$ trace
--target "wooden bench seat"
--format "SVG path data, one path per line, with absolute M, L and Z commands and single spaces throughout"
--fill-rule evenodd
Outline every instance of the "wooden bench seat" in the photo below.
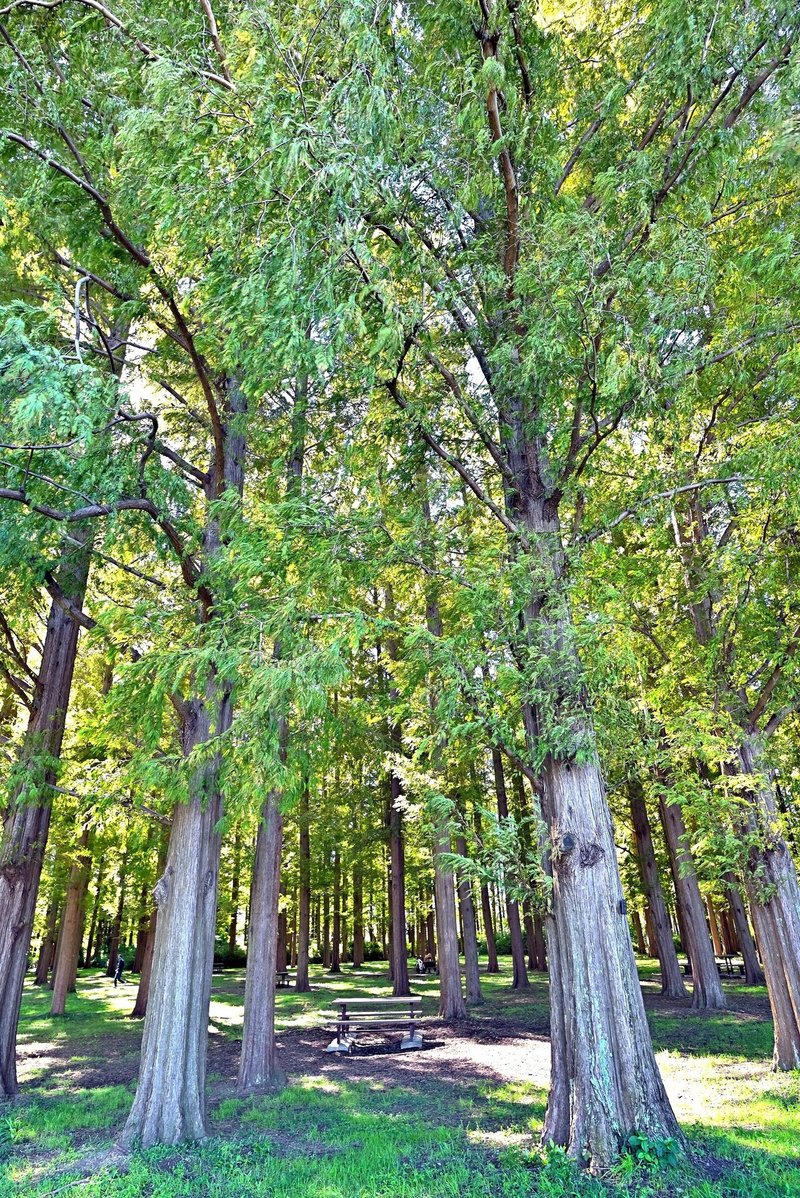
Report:
M 334 1032 L 335 1037 L 324 1051 L 331 1052 L 349 1052 L 356 1043 L 357 1034 L 365 1030 L 382 1030 L 400 1027 L 407 1030 L 399 1046 L 403 1050 L 422 1047 L 422 1037 L 419 1029 L 421 997 L 416 996 L 410 997 L 363 999 L 334 999 L 332 1005 L 339 1010 L 328 1014 L 325 1028 Z

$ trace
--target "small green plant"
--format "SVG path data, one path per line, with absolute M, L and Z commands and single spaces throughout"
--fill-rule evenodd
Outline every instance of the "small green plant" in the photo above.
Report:
M 680 1153 L 677 1141 L 671 1138 L 659 1139 L 653 1139 L 635 1131 L 626 1140 L 626 1150 L 623 1154 L 623 1161 L 627 1158 L 635 1165 L 649 1171 L 655 1171 L 677 1165 L 680 1158 Z

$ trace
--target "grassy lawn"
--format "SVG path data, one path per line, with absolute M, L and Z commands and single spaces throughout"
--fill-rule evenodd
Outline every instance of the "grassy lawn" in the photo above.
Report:
M 83 972 L 65 1018 L 49 1018 L 49 991 L 26 987 L 21 1028 L 23 1098 L 0 1111 L 0 1195 L 23 1194 L 38 1198 L 64 1193 L 96 1198 L 112 1190 L 116 1198 L 246 1198 L 250 1195 L 290 1198 L 512 1198 L 547 1196 L 586 1198 L 614 1193 L 652 1198 L 800 1198 L 800 1077 L 770 1074 L 771 1026 L 765 1013 L 764 990 L 729 984 L 730 1012 L 695 1016 L 688 1009 L 660 1003 L 649 962 L 641 962 L 641 973 L 655 1045 L 670 1096 L 689 1138 L 691 1157 L 681 1165 L 650 1170 L 629 1156 L 606 1180 L 580 1177 L 558 1152 L 542 1153 L 536 1145 L 547 1099 L 547 982 L 540 977 L 525 994 L 510 992 L 507 960 L 499 977 L 483 977 L 486 1004 L 474 1009 L 466 1029 L 442 1029 L 432 1021 L 425 1033 L 432 1050 L 416 1054 L 358 1053 L 343 1060 L 325 1055 L 321 1013 L 333 995 L 368 996 L 388 993 L 388 980 L 380 963 L 335 978 L 314 970 L 312 994 L 278 991 L 278 1027 L 291 1083 L 279 1096 L 242 1100 L 235 1095 L 236 1042 L 241 1026 L 244 979 L 242 970 L 214 976 L 209 1063 L 210 1138 L 201 1145 L 120 1155 L 113 1146 L 133 1096 L 141 1024 L 127 1019 L 135 991 L 130 983 L 115 990 L 110 979 Z M 414 978 L 426 1014 L 436 1015 L 437 979 Z

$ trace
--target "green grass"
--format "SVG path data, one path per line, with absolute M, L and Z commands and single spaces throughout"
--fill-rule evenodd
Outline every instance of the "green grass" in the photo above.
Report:
M 536 1075 L 503 1082 L 477 1070 L 466 1079 L 449 1078 L 446 1061 L 439 1074 L 404 1072 L 353 1081 L 353 1071 L 307 1071 L 278 1096 L 240 1099 L 231 1091 L 232 1074 L 210 1073 L 210 1139 L 199 1145 L 119 1155 L 113 1145 L 130 1105 L 141 1024 L 127 1019 L 135 991 L 131 984 L 114 990 L 110 980 L 84 972 L 64 1018 L 49 1017 L 49 991 L 26 987 L 20 1039 L 28 1079 L 22 1099 L 0 1110 L 0 1197 L 68 1195 L 127 1198 L 429 1198 L 606 1198 L 613 1193 L 638 1198 L 800 1198 L 800 1078 L 769 1073 L 771 1026 L 763 1011 L 764 991 L 730 983 L 733 1011 L 700 1016 L 648 996 L 648 1013 L 661 1069 L 689 1139 L 691 1156 L 679 1166 L 647 1173 L 629 1157 L 605 1180 L 580 1176 L 560 1152 L 542 1153 L 537 1146 L 546 1100 L 547 984 L 540 976 L 526 994 L 510 993 L 507 961 L 500 977 L 483 977 L 486 1003 L 472 1011 L 474 1032 L 500 1023 L 510 1036 L 532 1034 L 538 1047 Z M 378 963 L 334 978 L 314 970 L 312 994 L 277 993 L 277 1020 L 280 1031 L 316 1028 L 333 995 L 364 996 L 387 993 L 387 977 Z M 215 1042 L 225 1048 L 240 1035 L 243 997 L 243 972 L 215 975 L 211 1019 Z M 414 978 L 426 1014 L 436 1014 L 437 979 Z M 652 995 L 650 963 L 641 962 L 645 994 Z

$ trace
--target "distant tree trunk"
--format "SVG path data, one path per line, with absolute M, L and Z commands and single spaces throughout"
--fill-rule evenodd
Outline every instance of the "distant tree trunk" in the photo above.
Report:
M 516 900 L 506 897 L 506 912 L 510 935 L 513 973 L 512 974 L 512 987 L 516 989 L 529 987 L 529 981 L 525 965 L 525 955 L 519 911 L 519 906 Z M 502 758 L 499 750 L 492 748 L 492 759 L 498 815 L 502 819 L 508 819 L 509 814 L 508 801 Z
M 682 933 L 687 937 L 684 946 L 691 961 L 693 985 L 692 1008 L 697 1009 L 723 1009 L 726 1004 L 706 923 L 704 909 L 681 809 L 677 802 L 668 802 L 662 793 L 659 801 L 660 813 L 669 853 L 675 891 L 682 924 Z
M 645 908 L 645 927 L 647 939 L 647 953 L 650 958 L 658 958 L 657 938 L 652 911 L 649 900 Z
M 747 915 L 741 896 L 736 878 L 732 871 L 728 871 L 723 877 L 727 885 L 731 912 L 735 927 L 740 951 L 742 955 L 745 968 L 745 977 L 748 985 L 763 985 L 765 981 L 764 974 L 760 964 L 754 940 L 751 932 Z
M 776 1070 L 800 1070 L 800 889 L 794 864 L 785 841 L 778 834 L 779 822 L 774 790 L 761 761 L 762 748 L 755 733 L 744 739 L 740 748 L 741 773 L 756 781 L 750 796 L 749 830 L 754 837 L 745 874 L 745 884 L 771 1005 L 775 1034 L 773 1065 Z
M 129 1018 L 142 1018 L 146 1015 L 148 1003 L 154 951 L 157 929 L 158 907 L 156 902 L 150 912 L 145 946 L 140 969 L 136 1000 Z M 162 828 L 159 843 L 158 861 L 156 871 L 158 879 L 163 875 L 166 864 L 169 841 L 166 828 Z
M 426 952 L 436 958 L 435 919 L 432 907 L 428 911 L 425 922 L 426 936 Z
M 536 962 L 535 967 L 537 971 L 543 972 L 547 972 L 547 962 L 546 945 L 543 922 L 540 916 L 534 914 L 534 935 L 536 947 Z
M 402 783 L 396 772 L 390 768 L 387 780 L 386 822 L 388 833 L 389 861 L 389 955 L 394 996 L 410 995 L 406 938 L 406 900 L 405 855 L 402 814 L 399 805 L 402 794 Z M 390 751 L 396 755 L 402 753 L 402 728 L 395 720 L 390 720 L 386 730 Z M 385 586 L 385 612 L 390 620 L 394 614 L 394 598 L 391 584 Z M 391 637 L 387 639 L 387 653 L 391 663 L 397 662 L 399 656 L 396 640 Z M 391 703 L 397 703 L 399 694 L 393 680 L 389 678 L 389 698 Z
M 43 860 L 49 832 L 52 798 L 56 775 L 53 764 L 60 756 L 77 650 L 79 625 L 58 602 L 53 601 L 49 611 L 39 671 L 36 679 L 28 725 L 18 765 L 19 782 L 15 786 L 6 815 L 0 851 L 0 1099 L 13 1097 L 18 1091 L 16 1068 L 16 1038 L 20 1006 Z M 55 577 L 60 592 L 76 610 L 83 608 L 91 554 L 89 530 L 80 524 L 71 527 L 70 542 L 65 544 Z M 31 785 L 36 784 L 37 796 L 31 801 Z
M 482 920 L 487 949 L 487 974 L 496 974 L 500 972 L 497 951 L 489 888 L 487 882 L 482 882 L 480 888 Z M 476 835 L 480 843 L 482 837 L 482 825 L 480 812 L 476 806 L 473 819 Z
M 498 958 L 488 885 L 484 882 L 480 887 L 482 920 L 487 949 L 487 974 L 498 974 L 500 970 Z
M 332 946 L 330 972 L 335 973 L 341 973 L 341 959 L 340 955 L 341 943 L 341 861 L 340 852 L 337 847 L 333 855 L 334 878 L 333 895 L 333 917 Z
M 298 814 L 299 830 L 299 894 L 297 967 L 295 983 L 295 989 L 299 992 L 310 992 L 309 971 L 311 890 L 310 871 L 311 867 L 310 850 L 309 783 L 307 775 L 303 781 L 300 797 Z
M 289 964 L 288 924 L 287 914 L 285 907 L 278 912 L 276 931 L 276 969 L 282 971 L 288 970 Z M 280 898 L 285 898 L 285 889 L 281 883 L 280 892 Z M 252 927 L 252 912 L 251 910 L 249 927 Z M 249 949 L 249 936 L 248 938 L 248 951 Z
M 91 966 L 96 955 L 97 945 L 98 918 L 102 899 L 102 892 L 105 867 L 105 854 L 101 852 L 95 885 L 95 895 L 92 907 L 92 912 L 84 957 L 87 966 Z
M 629 782 L 628 791 L 634 835 L 637 848 L 637 858 L 643 888 L 647 899 L 661 970 L 661 994 L 675 1000 L 687 997 L 674 944 L 670 922 L 665 903 L 653 846 L 652 833 L 642 783 L 636 777 Z
M 237 1087 L 243 1093 L 273 1091 L 281 1088 L 286 1078 L 278 1063 L 274 1024 L 278 902 L 283 819 L 280 808 L 280 796 L 272 791 L 264 804 L 259 828 L 250 899 L 250 924 L 242 1044 Z
M 50 1012 L 51 1016 L 64 1015 L 67 992 L 74 989 L 75 978 L 82 933 L 82 915 L 91 864 L 90 843 L 90 830 L 88 824 L 83 829 L 79 843 L 79 852 L 71 868 L 69 881 L 62 919 L 61 946 L 54 974 L 53 993 Z
M 238 921 L 240 890 L 241 850 L 241 827 L 237 824 L 234 835 L 231 889 L 231 913 L 228 937 L 228 949 L 229 957 L 233 957 L 237 947 Z
M 352 965 L 354 969 L 362 966 L 364 962 L 364 936 L 363 913 L 363 877 L 360 865 L 355 865 L 353 871 L 353 950 Z
M 475 912 L 471 884 L 468 877 L 461 876 L 458 883 L 458 892 L 464 948 L 467 1002 L 476 1004 L 484 1002 L 481 988 Z M 457 835 L 455 841 L 457 853 L 465 859 L 468 855 L 466 840 L 463 835 Z
M 127 874 L 127 853 L 122 858 L 119 883 L 119 894 L 117 907 L 114 920 L 111 929 L 111 937 L 106 972 L 106 976 L 113 978 L 116 972 L 118 956 L 120 949 L 122 923 L 126 896 Z
M 43 937 L 37 964 L 34 981 L 34 985 L 47 985 L 49 973 L 54 961 L 56 944 L 56 928 L 58 924 L 59 906 L 54 897 L 49 904 L 47 915 L 46 930 Z
M 638 910 L 632 911 L 632 923 L 636 946 L 638 954 L 642 956 L 646 955 L 646 947 L 644 933 L 641 916 Z
M 323 896 L 322 937 L 322 961 L 323 965 L 326 970 L 330 969 L 331 957 L 330 930 L 330 899 L 327 887 Z
M 533 918 L 530 901 L 525 899 L 522 906 L 524 937 L 524 941 L 527 953 L 528 963 L 528 967 L 532 970 L 536 970 L 536 953 L 535 934 Z
M 723 956 L 723 945 L 715 906 L 711 897 L 706 895 L 706 906 L 710 932 L 716 956 Z

